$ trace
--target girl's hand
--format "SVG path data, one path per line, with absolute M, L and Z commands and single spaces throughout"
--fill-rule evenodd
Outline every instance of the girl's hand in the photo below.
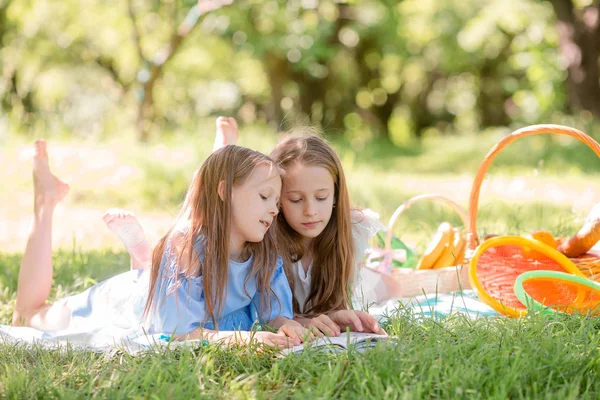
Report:
M 315 337 L 312 331 L 304 327 L 299 323 L 293 320 L 286 320 L 280 327 L 277 334 L 284 334 L 288 337 L 294 341 L 294 345 L 298 345 L 302 342 L 308 341 L 308 342 L 312 341 Z
M 368 332 L 380 334 L 386 334 L 384 330 L 379 325 L 375 317 L 363 311 L 349 310 L 342 310 L 328 313 L 328 315 L 331 319 L 343 329 L 349 328 L 353 331 L 362 332 Z
M 247 342 L 263 343 L 264 344 L 271 347 L 288 348 L 301 343 L 297 342 L 293 339 L 281 333 L 263 332 L 244 332 L 246 337 L 241 339 L 244 340 L 245 338 Z
M 202 339 L 217 343 L 230 344 L 238 343 L 239 344 L 261 343 L 273 347 L 288 348 L 301 343 L 281 333 L 238 331 L 217 331 L 199 328 L 187 334 L 174 335 L 174 340 L 185 340 Z
M 297 318 L 304 326 L 309 329 L 313 332 L 315 336 L 320 337 L 327 336 L 331 337 L 335 336 L 339 336 L 341 332 L 339 325 L 335 322 L 328 316 L 324 314 L 321 314 L 314 318 Z

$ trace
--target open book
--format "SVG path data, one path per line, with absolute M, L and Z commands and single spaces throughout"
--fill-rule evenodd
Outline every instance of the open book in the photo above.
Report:
M 325 337 L 316 339 L 311 342 L 293 347 L 282 351 L 283 355 L 300 352 L 307 348 L 317 349 L 320 351 L 331 352 L 335 353 L 342 352 L 351 347 L 363 353 L 366 349 L 374 347 L 379 343 L 384 342 L 388 340 L 388 335 L 383 335 L 370 333 L 350 332 L 342 332 L 340 336 L 336 337 Z

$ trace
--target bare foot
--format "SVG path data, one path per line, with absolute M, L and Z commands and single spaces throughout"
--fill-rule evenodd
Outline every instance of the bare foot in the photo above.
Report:
M 34 192 L 35 205 L 36 209 L 42 206 L 54 206 L 64 198 L 69 193 L 69 185 L 58 178 L 50 171 L 46 142 L 42 139 L 35 141 L 35 153 L 33 161 L 33 170 Z
M 131 213 L 127 211 L 119 209 L 110 209 L 104 214 L 103 219 L 109 229 L 121 239 L 131 257 L 131 269 L 144 269 L 150 264 L 151 252 L 150 246 L 146 238 L 142 227 L 135 216 Z
M 225 146 L 230 145 L 236 145 L 238 138 L 238 127 L 235 118 L 231 117 L 218 117 L 216 121 L 216 132 L 214 144 L 213 148 L 213 152 Z

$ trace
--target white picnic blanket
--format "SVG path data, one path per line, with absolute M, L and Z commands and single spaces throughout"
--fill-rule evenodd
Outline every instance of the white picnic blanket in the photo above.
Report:
M 49 349 L 65 348 L 70 347 L 74 349 L 108 353 L 123 351 L 133 355 L 150 348 L 154 345 L 168 345 L 168 339 L 163 335 L 146 335 L 143 331 L 127 332 L 116 329 L 109 329 L 75 332 L 69 332 L 65 334 L 54 334 L 27 327 L 16 327 L 5 325 L 0 325 L 0 344 L 29 345 L 37 346 Z
M 441 318 L 458 314 L 465 315 L 471 318 L 476 318 L 488 316 L 499 316 L 500 314 L 489 306 L 478 299 L 472 290 L 464 290 L 466 291 L 443 294 L 430 294 L 407 298 L 401 298 L 391 299 L 381 303 L 369 306 L 366 310 L 381 322 L 399 313 L 402 314 L 409 313 L 418 318 Z
M 122 351 L 134 355 L 157 346 L 164 346 L 169 344 L 168 336 L 160 335 L 148 335 L 142 329 L 126 330 L 116 327 L 108 327 L 98 328 L 88 331 L 82 330 L 78 332 L 71 331 L 66 334 L 46 332 L 26 327 L 14 327 L 6 325 L 0 325 L 0 344 L 19 345 L 32 345 L 47 348 L 65 348 L 69 346 L 76 349 L 107 353 Z M 369 307 L 368 311 L 379 319 L 380 323 L 384 323 L 390 317 L 397 313 L 403 313 L 410 312 L 420 318 L 439 318 L 457 314 L 463 314 L 475 319 L 484 316 L 498 316 L 498 313 L 476 298 L 472 291 L 465 291 L 452 294 L 424 295 L 412 298 L 397 299 L 389 300 L 383 303 Z

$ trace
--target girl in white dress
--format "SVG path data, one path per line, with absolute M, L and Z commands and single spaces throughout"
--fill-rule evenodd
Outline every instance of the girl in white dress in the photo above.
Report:
M 340 160 L 334 150 L 322 139 L 316 136 L 291 137 L 279 143 L 270 155 L 284 171 L 280 211 L 276 234 L 287 275 L 294 294 L 294 304 L 295 320 L 321 334 L 336 335 L 348 327 L 353 331 L 382 333 L 375 318 L 364 311 L 352 310 L 351 297 L 360 298 L 360 271 L 358 266 L 368 246 L 368 241 L 381 227 L 376 214 L 370 211 L 351 208 L 346 181 Z

